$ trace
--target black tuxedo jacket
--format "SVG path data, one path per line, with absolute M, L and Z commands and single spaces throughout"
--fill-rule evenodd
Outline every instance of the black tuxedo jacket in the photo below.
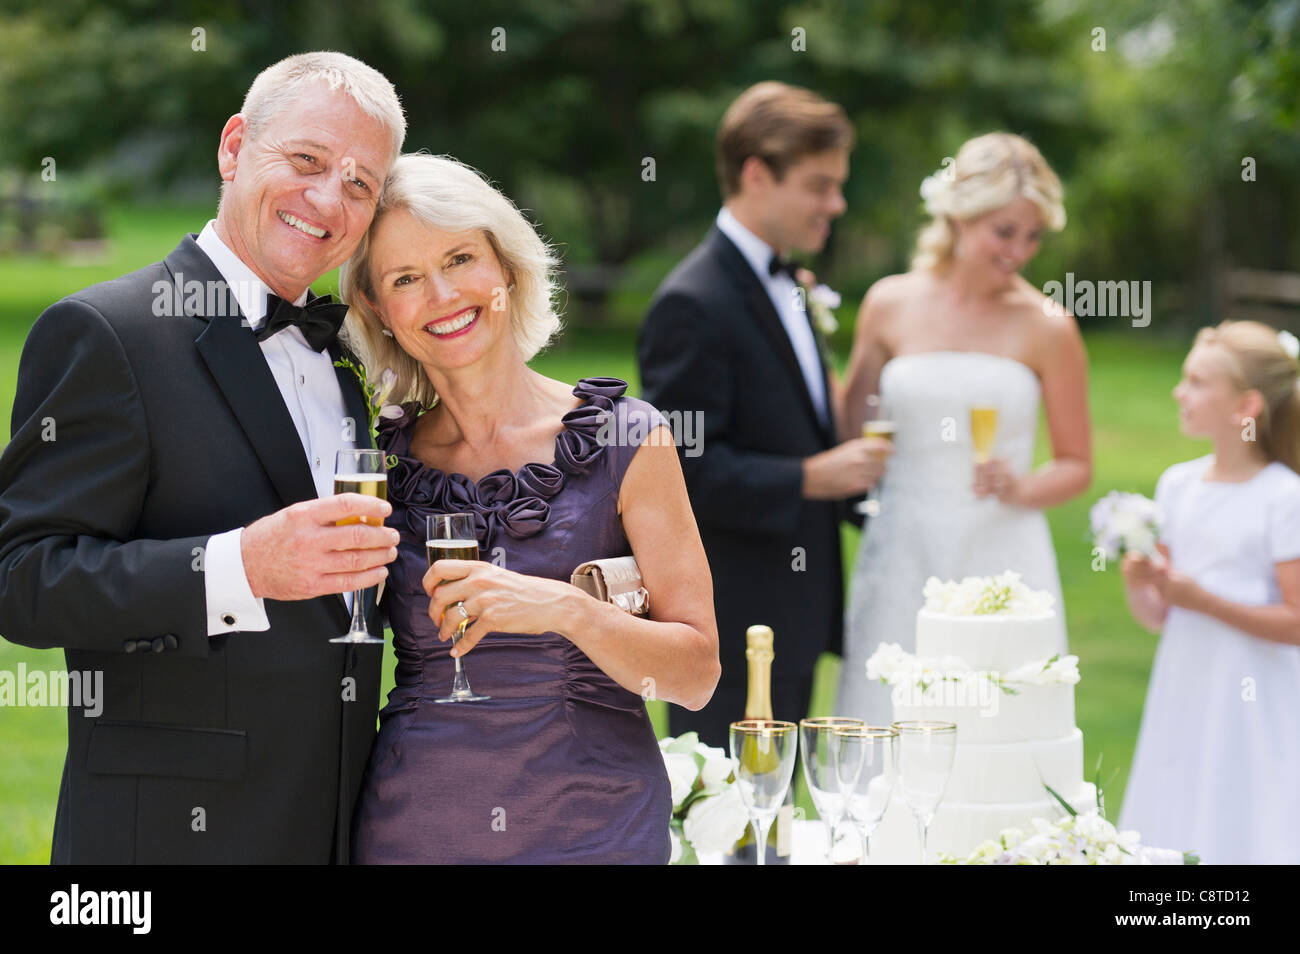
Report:
M 382 647 L 332 645 L 327 640 L 346 631 L 349 617 L 341 595 L 294 602 L 265 601 L 270 630 L 208 637 L 202 552 L 210 535 L 244 525 L 316 493 L 299 436 L 255 338 L 239 313 L 217 316 L 207 295 L 176 296 L 177 282 L 220 283 L 221 275 L 190 235 L 164 261 L 65 298 L 48 308 L 33 326 L 22 352 L 10 440 L 0 460 L 0 633 L 13 642 L 40 648 L 63 647 L 69 671 L 103 671 L 103 711 L 96 719 L 69 707 L 67 754 L 54 824 L 53 863 L 345 862 L 351 811 L 375 732 Z M 359 442 L 369 439 L 364 398 L 351 371 L 336 369 Z
M 638 335 L 638 358 L 644 398 L 663 411 L 703 412 L 702 454 L 681 457 L 688 490 L 712 571 L 722 666 L 721 687 L 742 688 L 746 681 L 745 630 L 754 623 L 770 624 L 775 634 L 774 680 L 810 680 L 816 659 L 824 651 L 838 651 L 841 643 L 842 577 L 839 523 L 845 509 L 840 502 L 807 501 L 801 497 L 802 459 L 835 446 L 834 422 L 821 424 L 788 336 L 762 283 L 736 246 L 715 227 L 660 285 Z M 776 713 L 777 718 L 798 719 L 803 713 Z

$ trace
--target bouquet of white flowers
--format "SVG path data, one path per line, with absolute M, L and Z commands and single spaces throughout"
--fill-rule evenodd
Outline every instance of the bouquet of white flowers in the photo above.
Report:
M 697 732 L 688 732 L 676 738 L 667 737 L 659 741 L 671 785 L 673 808 L 670 830 L 672 841 L 671 864 L 698 864 L 697 852 L 727 853 L 744 833 L 749 818 L 736 785 L 732 760 L 723 749 L 699 743 Z
M 1155 502 L 1139 494 L 1112 491 L 1092 505 L 1090 512 L 1090 523 L 1095 546 L 1101 548 L 1107 560 L 1114 561 L 1128 551 L 1143 553 L 1153 560 L 1158 558 L 1156 544 L 1160 529 L 1160 517 Z

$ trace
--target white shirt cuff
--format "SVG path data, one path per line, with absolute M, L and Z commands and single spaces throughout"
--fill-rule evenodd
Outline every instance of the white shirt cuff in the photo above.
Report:
M 207 632 L 209 636 L 239 631 L 265 631 L 271 629 L 264 607 L 264 600 L 253 595 L 244 570 L 241 547 L 242 527 L 209 537 L 204 556 Z

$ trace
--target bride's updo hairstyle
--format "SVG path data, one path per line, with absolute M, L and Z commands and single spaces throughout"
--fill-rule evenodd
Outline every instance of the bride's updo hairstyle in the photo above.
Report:
M 394 338 L 385 335 L 383 323 L 368 302 L 376 299 L 371 273 L 372 237 L 385 215 L 403 209 L 428 228 L 453 232 L 480 229 L 497 257 L 511 287 L 508 291 L 508 325 L 524 361 L 529 361 L 550 342 L 562 324 L 555 306 L 559 288 L 556 276 L 559 259 L 517 207 L 475 169 L 451 157 L 407 153 L 394 162 L 370 226 L 351 258 L 340 267 L 340 298 L 350 306 L 345 326 L 347 342 L 374 378 L 385 368 L 391 368 L 397 377 L 389 403 L 413 400 L 428 408 L 436 402 L 436 393 L 418 361 L 403 351 Z
M 1288 332 L 1279 332 L 1262 323 L 1253 321 L 1225 321 L 1212 328 L 1200 329 L 1193 346 L 1218 345 L 1227 355 L 1230 378 L 1239 390 L 1257 390 L 1263 398 L 1263 407 L 1256 422 L 1255 437 L 1267 459 L 1279 461 L 1300 474 L 1300 363 L 1297 359 L 1300 343 Z
M 962 145 L 954 162 L 925 179 L 921 186 L 921 196 L 932 219 L 919 233 L 912 263 L 912 269 L 943 270 L 952 260 L 956 236 L 953 222 L 968 220 L 1006 206 L 1021 197 L 1029 199 L 1041 210 L 1047 228 L 1060 232 L 1066 221 L 1060 181 L 1036 147 L 1020 136 L 1003 132 L 994 132 L 971 139 Z

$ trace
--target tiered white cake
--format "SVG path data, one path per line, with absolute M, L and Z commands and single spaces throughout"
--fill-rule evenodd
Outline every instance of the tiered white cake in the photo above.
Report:
M 925 587 L 926 605 L 916 617 L 916 655 L 904 653 L 896 644 L 882 645 L 868 663 L 868 676 L 893 685 L 894 719 L 956 722 L 957 742 L 951 775 L 928 835 L 928 856 L 933 861 L 940 852 L 963 857 L 1007 827 L 1026 827 L 1034 817 L 1053 819 L 1063 816 L 1064 808 L 1046 790 L 1045 783 L 1082 812 L 1095 807 L 1095 787 L 1083 781 L 1083 738 L 1074 721 L 1074 684 L 1078 682 L 1077 657 L 1055 655 L 1052 595 L 1030 590 L 1011 571 L 994 579 L 970 578 L 959 583 L 942 583 L 933 577 Z M 920 845 L 916 822 L 896 782 L 889 808 L 870 841 L 872 863 L 919 863 Z

